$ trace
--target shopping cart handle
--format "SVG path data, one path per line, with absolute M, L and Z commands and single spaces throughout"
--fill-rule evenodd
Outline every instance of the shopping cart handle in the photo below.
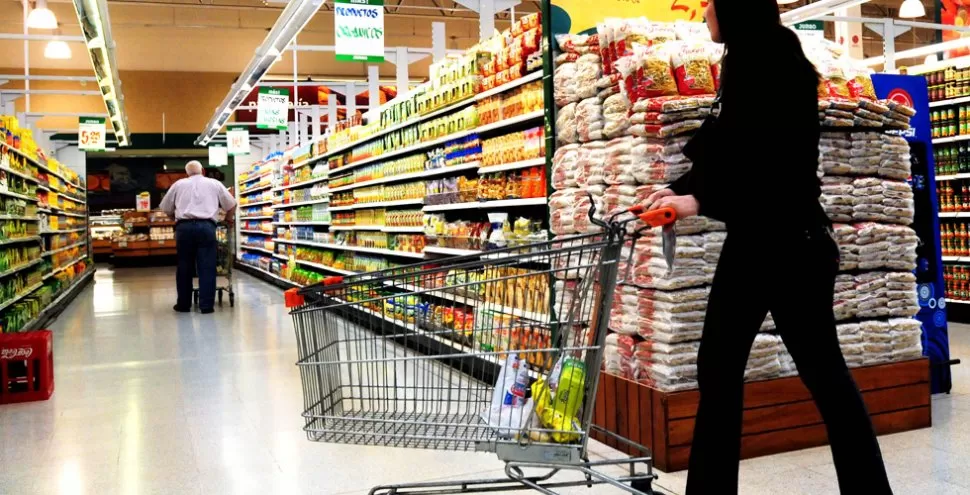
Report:
M 677 211 L 670 207 L 665 207 L 643 213 L 635 212 L 634 214 L 638 215 L 641 221 L 652 227 L 658 227 L 673 224 L 677 219 Z M 642 212 L 644 207 L 640 206 L 631 208 L 631 210 L 638 207 L 640 212 Z
M 292 288 L 284 291 L 284 296 L 285 306 L 288 308 L 292 308 L 302 306 L 305 302 L 304 298 L 299 292 L 299 288 Z
M 342 276 L 334 276 L 328 277 L 323 279 L 322 286 L 342 284 L 344 277 Z

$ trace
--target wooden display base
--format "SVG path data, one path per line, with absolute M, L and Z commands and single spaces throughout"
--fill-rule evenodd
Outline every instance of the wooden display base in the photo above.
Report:
M 598 389 L 593 424 L 651 449 L 656 467 L 665 472 L 679 471 L 687 468 L 699 394 L 697 390 L 678 392 L 663 392 L 633 381 L 603 373 Z M 828 444 L 827 435 L 819 413 L 807 390 L 798 377 L 746 383 L 745 390 L 742 448 L 742 458 L 749 458 L 808 448 Z M 854 369 L 852 373 L 863 395 L 878 435 L 931 427 L 930 375 L 929 360 L 923 359 Z M 592 438 L 632 455 L 642 454 L 608 437 L 594 432 Z

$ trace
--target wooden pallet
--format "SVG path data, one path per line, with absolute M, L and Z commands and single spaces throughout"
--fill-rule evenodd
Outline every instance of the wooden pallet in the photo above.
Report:
M 598 389 L 593 424 L 651 449 L 656 467 L 665 472 L 679 471 L 687 468 L 699 394 L 697 390 L 668 393 L 616 376 L 603 373 Z M 808 448 L 827 444 L 827 435 L 820 416 L 807 390 L 797 376 L 745 384 L 745 394 L 742 437 L 742 458 L 749 458 Z M 931 426 L 930 376 L 928 359 L 924 359 L 853 369 L 853 375 L 863 395 L 878 434 L 897 433 Z M 593 438 L 619 450 L 636 456 L 641 454 L 610 437 L 593 432 Z

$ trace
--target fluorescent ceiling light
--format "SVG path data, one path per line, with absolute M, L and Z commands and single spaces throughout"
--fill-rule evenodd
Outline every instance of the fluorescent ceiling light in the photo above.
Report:
M 783 5 L 795 3 L 799 0 L 777 0 L 777 2 L 779 5 Z
M 242 72 L 195 142 L 198 145 L 202 145 L 218 132 L 231 115 L 254 88 L 258 86 L 260 80 L 281 55 L 278 46 L 286 46 L 290 44 L 323 4 L 324 0 L 290 0 L 284 9 L 247 66 Z
M 124 98 L 121 88 L 121 82 L 118 72 L 107 4 L 106 0 L 73 0 L 82 33 L 101 93 L 117 139 L 122 146 L 130 142 L 127 118 L 124 107 Z
M 58 24 L 55 15 L 51 10 L 47 8 L 46 0 L 37 0 L 35 7 L 29 12 L 27 19 L 27 28 L 51 30 L 57 29 Z
M 783 13 L 781 16 L 782 23 L 786 25 L 791 25 L 802 21 L 809 20 L 831 14 L 844 9 L 848 9 L 868 2 L 870 0 L 821 0 Z
M 44 53 L 45 58 L 62 60 L 69 59 L 73 56 L 70 47 L 66 42 L 58 40 L 53 40 L 48 42 L 45 48 Z
M 899 11 L 899 17 L 904 18 L 917 18 L 925 16 L 926 14 L 925 8 L 921 0 L 904 0 Z
M 915 48 L 907 50 L 895 52 L 894 59 L 895 61 L 913 58 L 917 58 L 958 49 L 970 46 L 970 37 L 967 37 Z M 878 56 L 866 59 L 862 62 L 867 66 L 875 66 L 885 64 L 886 60 L 886 56 Z

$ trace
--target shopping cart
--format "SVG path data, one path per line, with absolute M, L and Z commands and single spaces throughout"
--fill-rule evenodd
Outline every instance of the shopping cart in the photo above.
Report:
M 651 494 L 654 475 L 649 450 L 639 457 L 590 461 L 588 443 L 609 317 L 609 306 L 617 279 L 620 253 L 631 221 L 597 221 L 590 211 L 590 219 L 604 230 L 600 233 L 555 239 L 549 242 L 491 251 L 484 255 L 447 258 L 439 263 L 414 265 L 346 277 L 334 277 L 304 289 L 287 291 L 286 298 L 295 326 L 304 396 L 304 428 L 310 440 L 333 443 L 496 453 L 505 464 L 506 478 L 376 486 L 370 494 L 447 494 L 532 489 L 550 495 L 557 488 L 608 484 L 627 492 Z M 579 472 L 581 481 L 552 481 L 559 471 Z M 542 470 L 541 475 L 527 475 L 526 470 Z
M 235 240 L 232 227 L 227 222 L 223 221 L 217 223 L 216 233 L 217 245 L 216 286 L 217 303 L 222 306 L 224 298 L 224 293 L 228 295 L 230 307 L 234 307 L 234 293 L 232 281 L 232 268 L 235 255 Z M 194 280 L 193 298 L 194 304 L 198 307 L 200 298 L 197 274 Z

